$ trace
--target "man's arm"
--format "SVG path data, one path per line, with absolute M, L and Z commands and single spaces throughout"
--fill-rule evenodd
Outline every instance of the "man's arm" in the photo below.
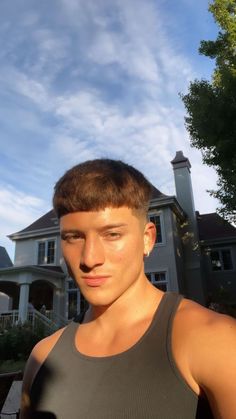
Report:
M 174 323 L 172 341 L 172 349 L 176 364 L 187 383 L 198 396 L 207 396 L 213 413 L 216 419 L 236 419 L 236 320 L 228 316 L 217 313 L 202 306 L 188 299 L 184 299 L 176 315 Z
M 194 357 L 197 362 L 192 366 L 192 370 L 194 378 L 205 393 L 210 403 L 213 412 L 216 419 L 236 419 L 236 322 L 233 318 L 215 313 L 210 313 L 207 323 L 203 328 L 197 339 L 196 345 L 198 352 L 195 349 Z
M 30 390 L 36 375 L 40 367 L 46 359 L 52 349 L 61 335 L 64 329 L 60 329 L 52 335 L 38 342 L 32 351 L 28 360 L 25 367 L 22 388 L 22 394 L 20 412 L 20 419 L 32 419 L 31 413 L 30 396 Z

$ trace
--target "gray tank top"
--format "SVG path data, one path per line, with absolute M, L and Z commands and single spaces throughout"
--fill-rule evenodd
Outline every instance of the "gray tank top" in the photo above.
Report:
M 31 389 L 32 418 L 55 419 L 140 419 L 148 418 L 153 419 L 190 419 L 194 418 L 205 419 L 213 418 L 206 400 L 198 397 L 187 384 L 181 375 L 174 361 L 171 348 L 171 335 L 173 319 L 182 297 L 178 294 L 167 292 L 163 297 L 157 309 L 150 326 L 136 344 L 126 351 L 116 355 L 104 357 L 91 357 L 79 353 L 75 346 L 75 334 L 79 324 L 75 320 L 69 324 L 50 353 L 48 357 L 37 373 Z

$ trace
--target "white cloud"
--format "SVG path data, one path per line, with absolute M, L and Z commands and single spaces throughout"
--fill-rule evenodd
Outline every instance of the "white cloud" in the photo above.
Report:
M 8 235 L 20 230 L 26 227 L 46 212 L 48 206 L 41 199 L 36 196 L 31 196 L 21 192 L 9 185 L 4 185 L 0 184 L 0 199 L 1 203 L 0 210 L 0 239 L 1 241 L 0 245 L 5 246 L 12 260 L 14 253 L 14 245 L 7 237 Z
M 10 92 L 16 95 L 21 95 L 31 101 L 35 104 L 39 106 L 40 110 L 46 111 L 50 110 L 50 97 L 48 94 L 46 86 L 36 79 L 34 79 L 21 71 L 17 69 L 12 66 L 1 67 L 0 78 L 0 83 L 3 90 Z
M 200 153 L 190 147 L 184 124 L 184 111 L 177 92 L 185 90 L 189 80 L 195 77 L 189 58 L 175 39 L 163 16 L 164 2 L 136 0 L 98 0 L 61 0 L 55 13 L 46 13 L 40 2 L 35 2 L 35 11 L 26 6 L 22 11 L 22 19 L 15 19 L 16 30 L 9 31 L 6 24 L 1 30 L 7 35 L 1 54 L 0 81 L 3 116 L 0 123 L 5 130 L 2 142 L 2 152 L 4 156 L 1 173 L 2 179 L 18 186 L 14 188 L 4 187 L 0 190 L 4 210 L 0 214 L 4 222 L 1 233 L 7 234 L 24 228 L 45 211 L 45 199 L 51 197 L 52 181 L 72 165 L 84 160 L 104 156 L 123 159 L 143 171 L 159 189 L 168 194 L 174 194 L 174 179 L 170 162 L 178 149 L 182 150 L 192 163 L 192 175 L 196 206 L 202 213 L 216 202 L 206 194 L 205 188 L 214 188 L 216 179 L 215 172 L 202 165 Z M 187 34 L 188 26 L 183 33 Z
M 0 212 L 0 219 L 4 224 L 9 223 L 12 225 L 19 223 L 23 226 L 25 226 L 31 222 L 38 214 L 44 203 L 41 199 L 36 196 L 31 196 L 19 191 L 15 189 L 11 186 L 6 186 L 0 185 L 0 199 L 1 203 Z
M 208 213 L 215 212 L 216 207 L 220 206 L 218 201 L 207 193 L 206 190 L 216 189 L 217 175 L 215 170 L 205 165 L 201 164 L 201 160 L 200 157 L 197 161 L 196 156 L 191 162 L 192 166 L 191 170 L 192 176 L 193 188 L 195 204 L 196 209 L 203 213 Z

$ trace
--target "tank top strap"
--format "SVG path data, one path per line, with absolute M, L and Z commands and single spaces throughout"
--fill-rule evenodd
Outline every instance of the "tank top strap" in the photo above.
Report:
M 61 336 L 59 340 L 60 340 L 60 343 L 64 341 L 67 343 L 67 342 L 71 342 L 75 338 L 75 334 L 79 326 L 82 322 L 85 315 L 85 311 L 84 311 L 80 313 L 73 318 L 66 327 Z
M 162 343 L 161 347 L 162 346 L 165 352 L 169 352 L 171 345 L 171 340 L 173 321 L 178 308 L 180 303 L 183 298 L 182 295 L 175 292 L 167 292 L 163 296 L 156 313 L 153 323 L 153 329 L 155 329 L 155 334 L 158 330 L 158 337 Z
M 59 359 L 65 355 L 63 354 L 66 354 L 68 350 L 71 350 L 75 337 L 75 335 L 79 325 L 80 324 L 72 320 L 65 328 L 62 333 L 57 342 L 52 352 L 54 357 Z
M 169 291 L 165 292 L 160 302 L 155 315 L 155 322 L 159 323 L 160 317 L 162 321 L 167 323 L 158 326 L 161 327 L 166 330 L 166 326 L 168 326 L 169 322 L 172 322 L 175 314 L 181 301 L 184 297 L 182 295 L 177 293 L 178 292 L 172 292 Z

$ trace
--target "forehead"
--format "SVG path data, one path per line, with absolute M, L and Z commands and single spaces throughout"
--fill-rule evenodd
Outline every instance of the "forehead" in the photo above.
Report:
M 82 229 L 83 228 L 96 228 L 113 225 L 131 225 L 138 222 L 139 218 L 134 210 L 127 207 L 120 207 L 118 208 L 108 207 L 104 209 L 96 211 L 81 211 L 70 213 L 65 215 L 60 218 L 60 228 L 63 229 L 75 227 Z

